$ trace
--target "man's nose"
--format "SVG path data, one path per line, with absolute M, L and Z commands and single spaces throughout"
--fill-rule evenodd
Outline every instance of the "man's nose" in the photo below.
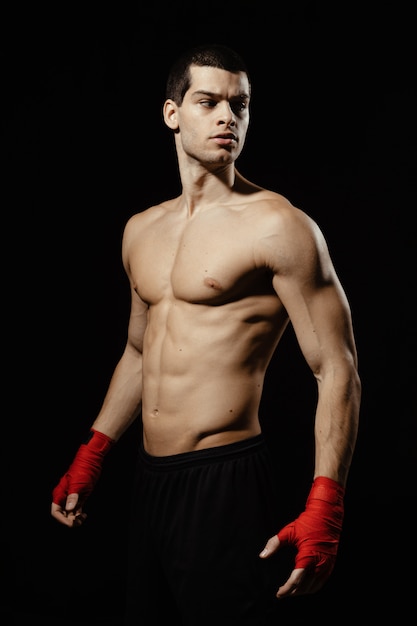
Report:
M 226 124 L 228 126 L 234 126 L 236 121 L 234 113 L 229 103 L 225 102 L 221 104 L 221 105 L 219 113 L 219 122 Z

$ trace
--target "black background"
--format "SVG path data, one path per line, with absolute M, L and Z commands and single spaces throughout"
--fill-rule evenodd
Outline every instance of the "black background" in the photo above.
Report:
M 89 522 L 73 533 L 49 517 L 51 493 L 100 407 L 111 373 L 125 343 L 129 292 L 120 257 L 121 232 L 130 215 L 180 192 L 172 139 L 161 119 L 166 74 L 172 61 L 182 49 L 196 43 L 216 41 L 233 45 L 247 60 L 253 81 L 252 124 L 237 168 L 252 181 L 279 192 L 310 214 L 324 231 L 335 264 L 352 306 L 363 388 L 360 430 L 346 497 L 346 518 L 337 565 L 331 580 L 320 594 L 283 603 L 283 624 L 372 622 L 381 609 L 401 619 L 411 601 L 408 568 L 413 562 L 416 439 L 415 362 L 416 133 L 415 40 L 411 12 L 400 3 L 297 2 L 236 2 L 109 5 L 68 4 L 3 9 L 2 29 L 3 145 L 3 312 L 4 352 L 2 516 L 3 626 L 49 625 L 66 626 L 119 626 L 122 609 L 129 493 L 134 461 L 136 425 L 121 440 L 107 460 L 101 480 L 89 503 Z M 316 389 L 289 328 L 273 360 L 266 381 L 261 417 L 275 453 L 290 516 L 301 508 L 309 487 L 312 465 L 311 431 Z

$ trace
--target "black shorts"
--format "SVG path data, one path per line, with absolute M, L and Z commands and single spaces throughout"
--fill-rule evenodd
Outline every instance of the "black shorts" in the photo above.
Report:
M 275 594 L 279 585 L 275 559 L 263 560 L 258 557 L 269 537 L 277 532 L 279 522 L 276 512 L 277 495 L 275 490 L 273 465 L 263 435 L 224 446 L 164 457 L 152 457 L 141 448 L 137 478 L 134 487 L 131 534 L 129 541 L 129 567 L 125 626 L 260 626 L 271 623 L 277 602 Z

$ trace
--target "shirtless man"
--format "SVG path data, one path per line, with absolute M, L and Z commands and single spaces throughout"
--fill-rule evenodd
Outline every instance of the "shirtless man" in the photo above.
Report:
M 69 527 L 79 527 L 87 517 L 82 508 L 100 475 L 106 454 L 138 416 L 142 422 L 138 472 L 133 497 L 129 584 L 127 590 L 126 624 L 208 626 L 257 626 L 277 622 L 278 598 L 316 592 L 322 587 L 333 569 L 343 520 L 344 492 L 357 436 L 360 401 L 360 384 L 350 308 L 332 263 L 322 232 L 311 218 L 280 195 L 247 181 L 235 168 L 248 130 L 251 81 L 243 60 L 225 46 L 208 46 L 186 52 L 174 65 L 168 78 L 163 117 L 175 140 L 182 190 L 179 196 L 132 216 L 125 227 L 122 248 L 123 263 L 131 284 L 131 310 L 126 347 L 116 367 L 100 411 L 89 434 L 53 493 L 52 516 Z M 317 382 L 318 398 L 315 419 L 315 469 L 305 510 L 289 525 L 259 423 L 259 409 L 265 374 L 272 356 L 289 322 L 293 326 L 300 348 Z M 286 582 L 275 579 L 279 547 L 293 546 L 296 560 Z

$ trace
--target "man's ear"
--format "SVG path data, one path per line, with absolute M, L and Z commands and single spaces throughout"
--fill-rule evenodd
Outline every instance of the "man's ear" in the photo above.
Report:
M 163 109 L 163 117 L 166 124 L 171 130 L 178 130 L 177 106 L 173 100 L 167 99 L 164 104 Z

